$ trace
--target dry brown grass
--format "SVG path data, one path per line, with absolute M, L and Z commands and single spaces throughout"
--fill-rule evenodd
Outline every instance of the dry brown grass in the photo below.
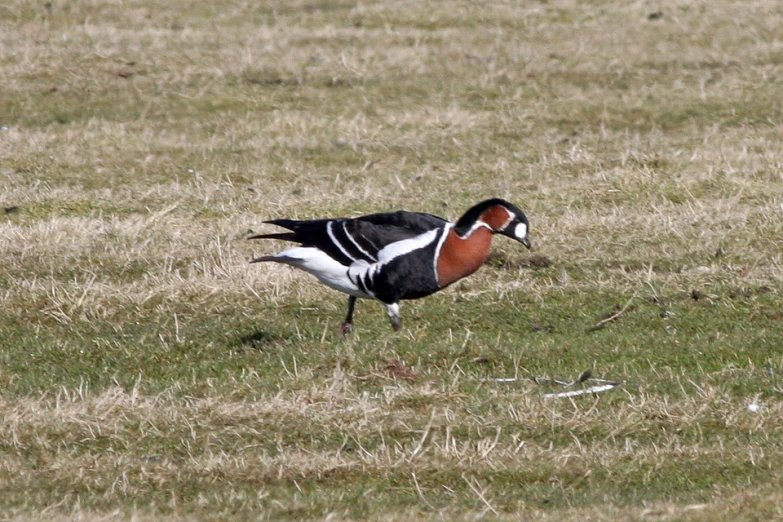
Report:
M 781 518 L 781 373 L 780 284 L 783 274 L 782 8 L 776 1 L 486 3 L 210 2 L 84 1 L 41 4 L 12 0 L 0 6 L 0 335 L 0 518 L 12 520 L 426 519 L 633 520 L 769 520 Z M 248 266 L 247 259 L 279 246 L 242 240 L 266 218 L 341 215 L 405 208 L 457 218 L 468 205 L 494 195 L 516 202 L 531 216 L 536 253 L 550 263 L 535 269 L 515 247 L 498 240 L 493 265 L 436 297 L 405 306 L 406 331 L 392 335 L 378 306 L 361 303 L 355 338 L 343 342 L 334 333 L 345 304 L 334 293 L 283 267 Z M 551 401 L 526 377 L 575 375 L 587 368 L 629 384 L 602 397 Z M 623 316 L 598 332 L 585 332 L 625 304 Z M 491 381 L 509 375 L 524 379 L 511 385 Z
M 50 510 L 55 514 L 76 503 L 71 515 L 83 518 L 77 497 L 93 490 L 99 492 L 97 502 L 106 505 L 115 497 L 147 498 L 152 488 L 171 492 L 167 508 L 178 506 L 177 491 L 193 482 L 210 485 L 189 502 L 219 510 L 236 503 L 257 507 L 259 516 L 272 515 L 277 509 L 264 501 L 282 481 L 295 483 L 317 477 L 376 476 L 391 473 L 399 475 L 409 495 L 415 490 L 434 514 L 450 512 L 434 507 L 427 498 L 442 506 L 442 495 L 484 496 L 476 513 L 496 512 L 493 486 L 479 479 L 487 470 L 497 475 L 522 469 L 539 479 L 567 489 L 577 483 L 595 480 L 622 481 L 631 464 L 645 471 L 640 486 L 657 481 L 654 476 L 711 461 L 768 469 L 780 458 L 778 444 L 783 411 L 779 404 L 765 402 L 757 415 L 749 415 L 736 399 L 714 387 L 697 389 L 690 398 L 671 404 L 645 392 L 629 393 L 610 410 L 591 405 L 535 399 L 535 394 L 516 395 L 511 403 L 507 392 L 498 389 L 489 396 L 504 405 L 493 412 L 474 413 L 470 398 L 455 396 L 443 401 L 443 391 L 390 384 L 377 394 L 355 393 L 349 376 L 338 370 L 331 379 L 299 392 L 282 391 L 261 401 L 236 400 L 221 394 L 199 398 L 178 398 L 179 390 L 171 390 L 152 396 L 115 387 L 96 394 L 84 389 L 60 390 L 45 397 L 5 402 L 0 406 L 3 416 L 2 439 L 19 457 L 3 459 L 3 474 L 16 482 L 30 483 L 45 470 L 47 482 L 68 484 L 69 494 Z M 738 517 L 748 504 L 771 516 L 780 516 L 779 493 L 763 487 L 753 495 L 716 489 L 714 501 L 685 504 L 645 501 L 633 508 L 581 508 L 558 512 L 566 518 L 608 519 L 703 520 L 732 513 Z M 289 445 L 290 435 L 274 429 L 281 423 L 313 433 L 325 430 L 337 436 L 336 445 L 318 451 Z M 412 426 L 399 410 L 399 402 L 427 395 L 438 398 L 424 429 Z M 518 503 L 511 512 L 506 501 L 498 499 L 507 518 L 550 519 L 553 515 L 536 504 Z M 456 492 L 439 470 L 455 469 L 472 488 Z M 537 433 L 570 434 L 571 444 L 555 446 Z M 736 436 L 714 440 L 700 428 L 717 425 Z M 287 500 L 279 508 L 296 509 L 297 498 Z M 603 433 L 600 440 L 584 441 L 595 429 Z M 38 455 L 37 472 L 30 469 L 29 455 Z M 248 376 L 239 386 L 252 386 L 258 376 Z M 141 505 L 138 518 L 152 516 Z M 84 519 L 99 520 L 103 515 L 96 513 Z M 656 439 L 652 445 L 638 442 L 646 438 Z M 512 426 L 513 433 L 503 433 L 503 426 Z

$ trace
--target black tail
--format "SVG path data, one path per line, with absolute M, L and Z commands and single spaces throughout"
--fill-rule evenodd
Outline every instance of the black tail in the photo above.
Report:
M 300 222 L 298 221 L 286 219 L 274 220 L 264 221 L 265 224 L 271 224 L 293 231 L 289 232 L 266 234 L 254 234 L 247 237 L 248 240 L 255 239 L 272 239 L 296 242 L 301 243 L 302 241 L 297 236 L 295 231 L 297 226 Z
M 248 240 L 257 239 L 271 239 L 282 240 L 286 241 L 299 242 L 296 238 L 296 234 L 293 232 L 285 232 L 283 233 L 261 234 L 255 234 L 247 237 Z

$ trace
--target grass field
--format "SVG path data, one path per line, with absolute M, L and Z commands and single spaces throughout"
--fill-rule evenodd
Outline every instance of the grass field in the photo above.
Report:
M 783 520 L 783 4 L 774 0 L 464 2 L 234 1 L 6 0 L 0 11 L 0 520 L 474 520 Z M 283 246 L 243 240 L 248 229 L 267 231 L 264 218 L 346 216 L 404 208 L 458 218 L 470 205 L 488 197 L 503 197 L 523 208 L 531 219 L 533 252 L 499 236 L 491 260 L 477 274 L 432 297 L 403 305 L 404 330 L 394 333 L 380 304 L 360 301 L 352 338 L 338 335 L 346 298 L 287 267 L 248 265 L 247 260 Z M 598 395 L 546 398 L 565 389 L 534 377 L 573 380 L 584 372 L 626 384 Z

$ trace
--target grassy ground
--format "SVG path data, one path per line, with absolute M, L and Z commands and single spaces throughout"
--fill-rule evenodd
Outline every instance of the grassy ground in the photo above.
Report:
M 8 1 L 0 7 L 0 518 L 12 520 L 504 519 L 513 520 L 769 520 L 783 517 L 783 325 L 783 40 L 783 8 L 777 1 L 503 2 L 284 2 Z M 280 246 L 245 242 L 244 233 L 267 218 L 342 215 L 406 208 L 457 218 L 468 206 L 486 197 L 505 197 L 525 210 L 531 218 L 534 253 L 499 237 L 489 266 L 446 291 L 403 307 L 404 330 L 394 334 L 379 304 L 359 302 L 353 338 L 338 336 L 345 298 L 284 267 L 247 265 L 247 259 Z M 598 396 L 546 399 L 561 388 L 532 380 L 533 376 L 571 380 L 589 368 L 595 376 L 627 383 Z

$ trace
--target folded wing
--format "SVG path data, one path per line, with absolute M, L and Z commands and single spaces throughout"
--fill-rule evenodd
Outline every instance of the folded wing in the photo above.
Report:
M 357 218 L 347 218 L 301 221 L 285 219 L 273 220 L 265 222 L 290 230 L 290 232 L 254 235 L 248 239 L 276 239 L 294 242 L 306 247 L 317 248 L 340 263 L 347 266 L 357 262 L 376 263 L 379 257 L 379 252 L 391 244 L 416 237 L 431 230 L 444 227 L 447 223 L 444 219 L 429 214 L 401 211 L 397 212 L 374 214 Z

